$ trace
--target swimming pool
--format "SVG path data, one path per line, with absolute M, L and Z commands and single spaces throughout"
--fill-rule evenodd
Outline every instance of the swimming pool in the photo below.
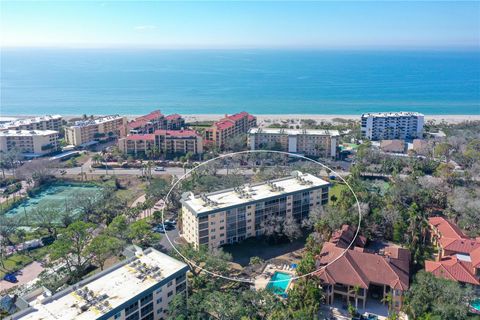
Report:
M 271 278 L 267 286 L 267 289 L 271 290 L 276 294 L 282 295 L 286 293 L 286 290 L 291 280 L 292 276 L 289 274 L 281 272 L 276 271 Z
M 479 313 L 480 315 L 480 298 L 474 300 L 470 303 L 470 307 L 475 310 L 475 313 Z

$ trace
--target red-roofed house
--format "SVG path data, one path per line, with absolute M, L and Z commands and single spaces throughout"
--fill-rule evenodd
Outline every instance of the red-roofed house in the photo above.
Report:
M 205 139 L 209 142 L 220 148 L 224 147 L 227 140 L 241 134 L 246 134 L 249 129 L 256 126 L 256 117 L 251 115 L 246 112 L 241 112 L 230 116 L 226 115 L 224 116 L 226 117 L 216 122 L 209 128 L 205 129 Z
M 329 242 L 324 243 L 321 253 L 317 258 L 317 267 L 319 271 L 315 273 L 320 279 L 326 295 L 327 304 L 333 304 L 335 297 L 341 297 L 345 299 L 353 300 L 356 307 L 360 301 L 365 310 L 368 295 L 382 299 L 391 294 L 393 307 L 397 309 L 401 308 L 403 301 L 403 293 L 409 288 L 409 276 L 410 254 L 408 250 L 396 247 L 386 247 L 383 255 L 367 252 L 361 247 L 352 247 L 346 249 L 353 239 L 351 232 L 356 230 L 344 225 L 341 230 L 335 232 Z M 355 240 L 355 243 L 364 244 L 366 239 Z
M 425 261 L 425 267 L 426 271 L 438 276 L 462 283 L 468 283 L 480 287 L 480 239 L 470 238 L 464 234 L 460 228 L 448 220 L 442 217 L 429 217 L 430 235 L 430 241 L 438 248 L 438 254 L 435 261 Z
M 118 144 L 120 151 L 130 154 L 134 154 L 145 153 L 149 150 L 153 151 L 155 150 L 162 155 L 167 156 L 181 154 L 185 154 L 189 152 L 195 155 L 203 153 L 203 139 L 196 131 L 190 130 L 165 130 L 157 130 L 152 134 L 133 134 L 118 140 Z

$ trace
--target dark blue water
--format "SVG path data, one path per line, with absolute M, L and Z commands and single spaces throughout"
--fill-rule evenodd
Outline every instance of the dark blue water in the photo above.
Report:
M 194 51 L 50 49 L 3 49 L 1 60 L 1 113 L 5 115 L 24 114 L 106 114 L 110 113 L 142 114 L 159 107 L 165 113 L 175 112 L 184 114 L 229 113 L 244 110 L 258 114 L 357 114 L 369 111 L 419 111 L 428 114 L 480 114 L 480 51 L 449 52 L 367 52 L 242 50 L 224 51 Z

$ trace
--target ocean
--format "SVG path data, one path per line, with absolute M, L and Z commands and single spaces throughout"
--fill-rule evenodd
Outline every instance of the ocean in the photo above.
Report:
M 418 111 L 429 115 L 468 114 L 480 114 L 480 51 L 338 51 L 250 50 L 193 50 L 71 49 L 1 49 L 1 84 L 0 91 L 1 115 L 61 114 L 66 115 L 118 113 L 128 115 L 143 114 L 157 108 L 166 113 L 195 114 L 217 114 L 232 113 L 244 110 L 256 114 L 356 114 L 379 111 Z

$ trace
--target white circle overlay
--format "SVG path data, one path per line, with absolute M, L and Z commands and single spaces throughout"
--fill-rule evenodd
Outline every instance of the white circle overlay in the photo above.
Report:
M 306 274 L 299 276 L 295 276 L 289 279 L 292 281 L 315 274 L 328 266 L 332 264 L 346 254 L 347 250 L 353 245 L 356 240 L 359 233 L 362 217 L 360 204 L 356 194 L 346 180 L 335 171 L 322 163 L 298 154 L 288 152 L 272 150 L 245 150 L 247 151 L 242 151 L 225 154 L 220 155 L 216 157 L 203 162 L 183 174 L 178 180 L 174 182 L 164 199 L 165 206 L 161 210 L 161 217 L 162 221 L 161 224 L 164 228 L 164 211 L 171 193 L 182 180 L 189 176 L 189 174 L 200 167 L 217 160 L 226 158 L 238 155 L 254 153 L 273 153 L 286 155 L 306 160 L 315 163 L 332 172 L 345 183 L 353 195 L 357 204 L 358 214 L 358 225 L 354 236 L 351 242 L 343 252 L 336 258 L 326 265 L 321 267 L 318 269 Z M 226 280 L 254 284 L 256 279 L 230 277 L 226 276 L 210 271 L 199 266 L 193 261 L 184 256 L 175 246 L 169 237 L 167 232 L 165 232 L 165 236 L 168 241 L 177 254 L 190 264 L 204 272 L 213 276 L 225 279 Z M 283 282 L 286 280 L 271 280 L 270 278 L 269 283 Z

